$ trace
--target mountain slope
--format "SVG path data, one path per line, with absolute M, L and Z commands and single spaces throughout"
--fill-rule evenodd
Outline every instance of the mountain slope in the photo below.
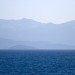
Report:
M 31 41 L 29 42 L 44 41 L 49 42 L 51 44 L 67 45 L 75 46 L 75 21 L 71 21 L 66 23 L 60 24 L 47 23 L 47 24 L 37 22 L 30 19 L 22 19 L 20 20 L 0 20 L 0 37 L 3 38 L 12 39 L 18 41 Z

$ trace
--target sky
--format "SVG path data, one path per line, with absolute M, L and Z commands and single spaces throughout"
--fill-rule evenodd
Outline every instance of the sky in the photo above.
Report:
M 20 19 L 24 18 L 36 20 L 36 21 L 46 23 L 50 22 L 55 23 L 62 23 L 68 21 L 75 20 L 75 0 L 0 0 L 0 19 Z

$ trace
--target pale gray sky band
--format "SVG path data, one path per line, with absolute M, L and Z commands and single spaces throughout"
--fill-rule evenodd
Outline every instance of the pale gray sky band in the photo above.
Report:
M 27 18 L 35 20 L 41 22 L 47 22 L 60 23 L 72 20 L 75 20 L 75 0 L 0 0 L 0 19 L 16 19 Z

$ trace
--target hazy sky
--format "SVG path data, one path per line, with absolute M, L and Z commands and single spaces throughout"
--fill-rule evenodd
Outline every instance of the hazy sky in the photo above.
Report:
M 60 23 L 72 20 L 75 20 L 75 0 L 0 0 L 0 19 L 16 19 L 27 18 L 42 22 L 47 22 Z

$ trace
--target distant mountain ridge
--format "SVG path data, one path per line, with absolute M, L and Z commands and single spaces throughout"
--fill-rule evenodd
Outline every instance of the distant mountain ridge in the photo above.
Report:
M 15 45 L 17 46 L 13 46 L 8 49 L 17 50 L 21 50 L 19 49 L 23 50 L 34 49 L 36 48 L 34 48 L 29 46 L 19 45 Z
M 23 45 L 27 46 L 31 47 L 29 46 L 36 48 L 34 47 L 38 48 L 42 48 L 43 49 L 48 48 L 48 49 L 52 47 L 52 48 L 56 47 L 54 48 L 61 48 L 59 49 L 63 48 L 67 48 L 71 49 L 73 48 L 74 50 L 75 44 L 75 21 L 72 21 L 60 24 L 47 23 L 43 23 L 37 22 L 33 20 L 29 19 L 13 20 L 6 20 L 0 19 L 0 37 L 1 39 L 2 38 L 1 40 L 0 38 L 0 45 L 0 49 L 4 47 L 5 49 L 11 47 L 18 45 L 24 44 Z M 2 42 L 2 40 L 3 38 L 6 39 L 8 39 L 7 41 L 3 40 Z M 10 39 L 11 40 L 16 40 L 14 41 L 8 41 Z M 57 45 L 58 47 L 53 46 L 53 45 Z M 45 43 L 38 42 L 41 41 Z

